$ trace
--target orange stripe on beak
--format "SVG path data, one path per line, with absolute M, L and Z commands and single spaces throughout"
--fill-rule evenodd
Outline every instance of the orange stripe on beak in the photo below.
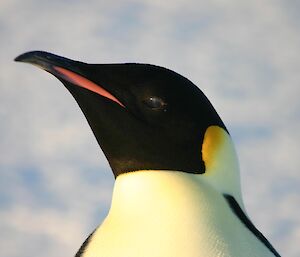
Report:
M 106 90 L 100 86 L 93 82 L 87 79 L 80 75 L 68 70 L 61 67 L 55 66 L 52 68 L 64 77 L 63 78 L 72 83 L 76 85 L 89 90 L 98 94 L 115 102 L 124 108 L 126 107 L 114 96 Z

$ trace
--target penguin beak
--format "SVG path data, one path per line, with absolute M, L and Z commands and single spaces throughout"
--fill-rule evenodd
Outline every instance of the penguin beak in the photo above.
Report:
M 27 63 L 34 65 L 52 74 L 60 80 L 72 95 L 83 112 L 100 146 L 108 160 L 116 177 L 120 169 L 124 170 L 121 162 L 120 158 L 126 154 L 126 146 L 133 144 L 132 139 L 137 132 L 141 130 L 140 122 L 136 119 L 133 111 L 134 105 L 128 89 L 116 79 L 119 73 L 118 68 L 122 66 L 111 64 L 89 64 L 72 60 L 67 58 L 58 56 L 47 52 L 39 51 L 35 51 L 25 53 L 15 58 L 15 61 Z M 125 137 L 123 135 L 132 135 Z
M 95 83 L 89 79 L 87 79 L 84 73 L 80 67 L 87 65 L 87 64 L 72 60 L 67 58 L 55 55 L 47 52 L 39 51 L 33 51 L 22 54 L 14 59 L 18 62 L 23 62 L 32 64 L 52 74 L 62 81 L 66 81 L 72 84 L 86 89 L 95 93 L 112 101 L 125 108 L 124 104 L 111 93 L 101 85 Z

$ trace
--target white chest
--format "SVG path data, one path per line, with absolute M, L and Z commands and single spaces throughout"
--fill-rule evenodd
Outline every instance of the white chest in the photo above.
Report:
M 144 171 L 117 177 L 111 209 L 106 219 L 93 235 L 82 257 L 188 257 L 262 257 L 273 256 L 270 252 L 240 221 L 233 213 L 222 195 L 201 179 L 197 179 L 197 175 L 178 172 L 154 171 Z

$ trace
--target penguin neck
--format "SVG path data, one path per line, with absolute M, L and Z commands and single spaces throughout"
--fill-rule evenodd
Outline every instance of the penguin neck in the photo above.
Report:
M 122 213 L 122 216 L 127 215 L 138 215 L 145 211 L 148 212 L 149 207 L 150 208 L 159 210 L 161 207 L 169 205 L 179 205 L 183 202 L 190 201 L 194 198 L 193 191 L 198 191 L 199 189 L 194 180 L 195 175 L 181 172 L 173 171 L 148 170 L 146 171 L 139 171 L 123 174 L 117 177 L 114 188 L 111 209 L 110 213 Z M 190 187 L 194 185 L 194 188 Z
M 206 167 L 205 174 L 197 174 L 180 171 L 156 170 L 143 170 L 126 173 L 119 175 L 116 179 L 111 208 L 109 216 L 111 216 L 115 213 L 137 218 L 142 214 L 149 214 L 150 210 L 160 210 L 160 212 L 166 211 L 169 218 L 170 211 L 178 210 L 180 208 L 188 209 L 190 214 L 197 213 L 197 217 L 205 213 L 202 208 L 203 204 L 215 204 L 213 199 L 210 203 L 208 199 L 224 198 L 223 195 L 230 195 L 236 200 L 243 211 L 245 211 L 241 194 L 239 170 L 238 160 L 233 143 L 229 134 L 223 129 L 217 126 L 212 126 L 207 129 L 204 138 L 202 148 L 202 154 Z
M 223 200 L 223 195 L 219 192 L 211 185 L 207 181 L 201 174 L 194 174 L 176 171 L 146 170 L 148 171 L 139 171 L 123 174 L 117 177 L 115 184 L 113 195 L 111 208 L 109 213 L 108 218 L 121 220 L 119 219 L 131 220 L 152 218 L 158 214 L 162 220 L 164 218 L 169 219 L 176 210 L 177 217 L 189 215 L 198 219 L 207 213 L 203 209 L 210 205 L 216 204 L 211 200 L 217 198 Z

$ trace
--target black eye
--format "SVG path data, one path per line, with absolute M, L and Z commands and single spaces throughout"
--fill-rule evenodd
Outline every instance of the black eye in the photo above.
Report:
M 158 97 L 150 97 L 148 98 L 143 101 L 145 105 L 149 108 L 153 110 L 159 110 L 166 111 L 166 109 L 167 103 L 166 105 L 165 101 Z

